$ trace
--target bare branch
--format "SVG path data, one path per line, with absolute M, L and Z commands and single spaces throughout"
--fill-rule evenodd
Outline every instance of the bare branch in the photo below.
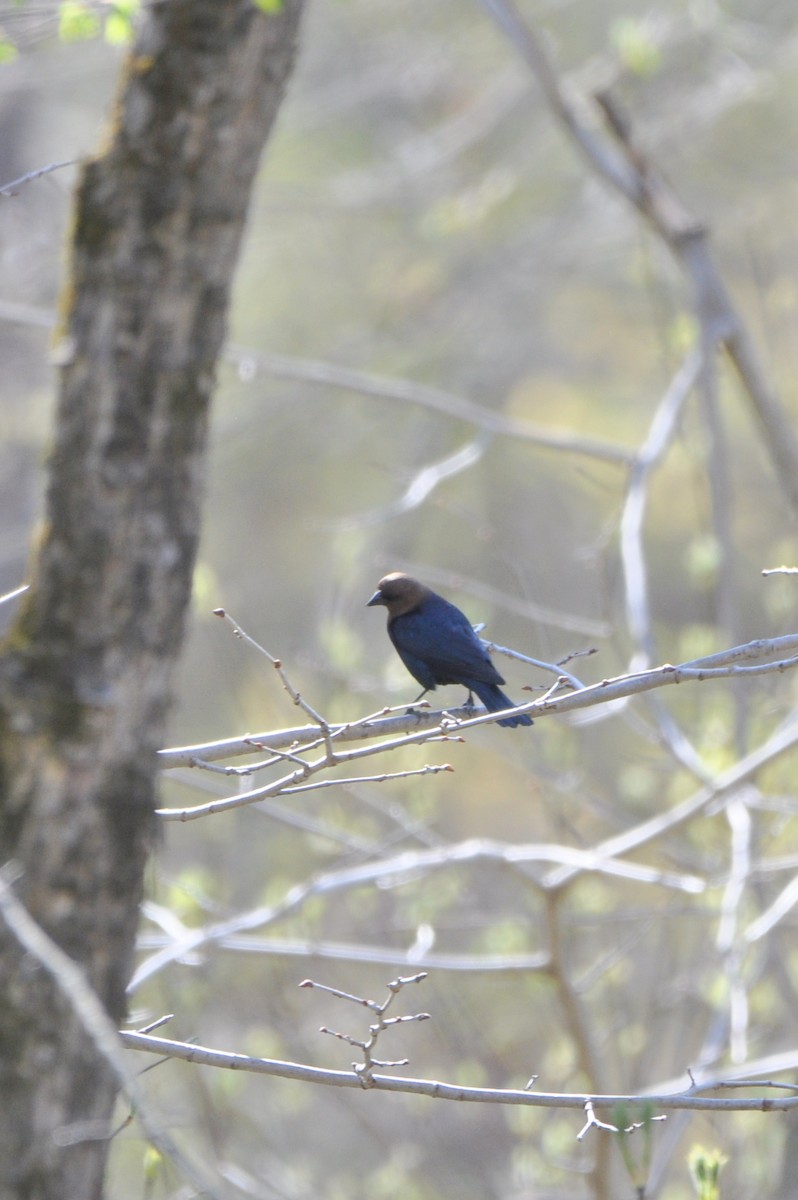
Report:
M 786 885 L 772 903 L 755 921 L 751 922 L 745 931 L 744 936 L 746 942 L 751 944 L 759 940 L 772 930 L 795 906 L 798 902 L 798 876 L 794 876 L 792 880 Z
M 588 1100 L 585 1104 L 586 1123 L 577 1135 L 577 1141 L 583 1140 L 587 1133 L 593 1128 L 617 1134 L 630 1134 L 644 1127 L 650 1121 L 663 1121 L 667 1119 L 664 1115 L 647 1117 L 647 1121 L 634 1122 L 625 1126 L 619 1126 L 600 1120 L 595 1113 L 593 1100 Z
M 655 884 L 683 894 L 697 895 L 705 891 L 707 884 L 700 877 L 622 861 L 592 849 L 584 850 L 548 843 L 513 844 L 491 839 L 472 838 L 462 842 L 438 847 L 404 851 L 393 856 L 332 870 L 303 881 L 290 888 L 281 900 L 197 929 L 188 929 L 138 967 L 128 988 L 130 993 L 171 962 L 182 960 L 206 945 L 224 942 L 233 935 L 270 925 L 300 910 L 311 898 L 372 883 L 392 881 L 465 864 L 502 863 L 517 869 L 535 864 L 546 866 L 557 864 L 567 879 L 584 870 L 646 884 Z M 525 880 L 544 889 L 559 881 L 556 871 L 536 880 L 525 872 Z M 401 952 L 391 961 L 401 961 Z
M 230 345 L 225 354 L 231 361 L 246 362 L 248 377 L 257 369 L 278 378 L 294 379 L 330 388 L 343 388 L 377 398 L 402 401 L 418 405 L 481 428 L 489 432 L 527 441 L 544 448 L 572 453 L 621 465 L 629 464 L 634 452 L 598 439 L 580 438 L 569 432 L 551 429 L 533 422 L 508 417 L 500 411 L 485 408 L 471 401 L 438 388 L 409 381 L 389 379 L 364 372 L 323 362 L 254 351 Z
M 20 187 L 29 182 L 48 174 L 66 167 L 77 165 L 79 160 L 68 160 L 61 162 L 53 163 L 33 171 L 29 172 L 5 185 L 0 186 L 0 195 L 8 198 L 16 196 Z
M 284 689 L 289 695 L 293 703 L 304 710 L 318 725 L 330 752 L 329 739 L 329 726 L 325 719 L 317 713 L 291 684 L 283 667 L 281 660 L 275 657 L 242 628 L 228 612 L 222 608 L 216 608 L 213 614 L 228 622 L 232 626 L 234 635 L 248 644 L 263 656 L 267 658 L 277 672 Z
M 589 1101 L 597 1109 L 611 1109 L 619 1105 L 632 1106 L 647 1104 L 671 1111 L 683 1110 L 727 1112 L 744 1111 L 790 1111 L 798 1107 L 798 1096 L 780 1097 L 713 1097 L 695 1094 L 691 1091 L 666 1094 L 636 1094 L 598 1095 L 530 1091 L 514 1089 L 467 1087 L 433 1080 L 387 1076 L 374 1073 L 371 1086 L 378 1091 L 424 1095 L 434 1099 L 473 1103 L 504 1104 L 534 1107 L 583 1110 Z M 120 1036 L 124 1045 L 130 1049 L 179 1059 L 197 1064 L 254 1073 L 335 1087 L 362 1089 L 361 1079 L 354 1071 L 329 1070 L 286 1061 L 266 1059 L 215 1050 L 195 1044 L 168 1040 L 123 1030 Z
M 620 524 L 620 550 L 625 589 L 627 622 L 637 650 L 634 666 L 638 668 L 653 661 L 654 648 L 643 542 L 644 520 L 648 497 L 647 485 L 654 469 L 661 461 L 672 441 L 685 404 L 698 379 L 702 362 L 702 353 L 695 350 L 688 354 L 669 386 L 656 410 L 649 429 L 632 469 Z
M 485 6 L 530 68 L 554 114 L 593 169 L 640 213 L 667 244 L 691 285 L 695 310 L 702 329 L 723 345 L 750 400 L 782 488 L 794 511 L 798 509 L 798 443 L 794 428 L 766 378 L 750 336 L 735 307 L 711 253 L 706 226 L 689 212 L 676 193 L 633 139 L 630 122 L 616 98 L 604 89 L 594 97 L 614 140 L 599 135 L 589 118 L 587 100 L 569 93 L 553 67 L 542 40 L 524 20 L 513 0 L 482 0 Z
M 535 717 L 575 711 L 668 686 L 684 683 L 785 672 L 798 666 L 798 633 L 771 639 L 760 639 L 677 665 L 665 664 L 657 668 L 605 680 L 571 692 L 522 705 L 507 711 L 531 712 Z M 391 749 L 441 738 L 448 740 L 476 726 L 496 722 L 504 713 L 473 716 L 474 709 L 464 706 L 447 710 L 406 712 L 401 716 L 372 716 L 330 727 L 330 735 L 335 744 L 378 738 L 390 739 L 359 751 L 335 751 L 335 763 L 352 761 Z M 301 726 L 159 751 L 159 762 L 163 769 L 186 767 L 266 750 L 272 753 L 287 746 L 298 754 L 318 745 L 318 726 Z M 229 798 L 229 807 L 250 803 L 303 781 L 294 773 L 270 785 Z M 158 810 L 165 819 L 192 819 L 177 815 L 178 810 Z M 302 777 L 328 762 L 327 757 L 299 772 Z M 776 655 L 787 655 L 774 661 L 760 662 Z M 414 733 L 392 737 L 411 728 Z M 213 812 L 228 801 L 217 801 Z
M 367 1008 L 375 1015 L 375 1021 L 369 1025 L 369 1038 L 359 1038 L 323 1027 L 320 1032 L 330 1035 L 362 1050 L 365 1060 L 361 1063 L 352 1063 L 353 1069 L 365 1088 L 373 1087 L 374 1067 L 390 1067 L 407 1065 L 408 1059 L 386 1062 L 373 1058 L 373 1051 L 381 1035 L 394 1025 L 429 1020 L 431 1015 L 423 1013 L 386 1018 L 385 1013 L 397 996 L 407 985 L 419 983 L 428 977 L 425 971 L 409 977 L 399 977 L 388 984 L 388 997 L 381 1003 L 347 993 L 333 987 L 306 979 L 300 983 L 300 987 L 318 989 L 336 997 Z
M 726 794 L 746 783 L 764 766 L 798 743 L 798 720 L 794 719 L 773 734 L 766 742 L 717 776 L 713 783 L 705 786 L 673 808 L 657 815 L 622 833 L 605 840 L 594 847 L 594 852 L 612 855 L 623 854 L 652 840 L 664 832 L 679 826 Z M 576 874 L 572 869 L 565 868 L 552 872 L 545 882 L 549 887 L 561 886 Z
M 30 588 L 30 584 L 25 584 L 16 588 L 11 591 L 0 596 L 0 605 L 11 601 L 26 593 Z
M 394 501 L 360 514 L 337 518 L 314 518 L 309 523 L 313 528 L 342 531 L 379 524 L 419 507 L 443 481 L 464 472 L 480 461 L 492 440 L 492 434 L 482 430 L 476 437 L 453 453 L 417 470 L 402 496 Z
M 405 949 L 392 949 L 383 945 L 370 945 L 362 943 L 342 943 L 319 939 L 308 940 L 240 934 L 231 934 L 213 941 L 219 949 L 237 953 L 286 957 L 329 959 L 352 963 L 365 963 L 395 967 L 399 964 L 423 964 L 426 969 L 456 973 L 538 972 L 548 969 L 549 959 L 546 952 L 479 954 L 440 952 L 412 944 Z M 159 950 L 173 945 L 173 936 L 146 932 L 138 937 L 138 947 L 143 950 Z M 419 941 L 417 930 L 415 944 Z

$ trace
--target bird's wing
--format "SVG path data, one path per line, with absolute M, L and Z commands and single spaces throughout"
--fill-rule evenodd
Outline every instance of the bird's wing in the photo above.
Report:
M 462 683 L 468 686 L 470 681 L 498 684 L 504 682 L 464 615 L 449 605 L 445 607 L 426 608 L 398 617 L 389 627 L 392 640 L 402 657 L 409 656 L 424 663 L 440 683 Z

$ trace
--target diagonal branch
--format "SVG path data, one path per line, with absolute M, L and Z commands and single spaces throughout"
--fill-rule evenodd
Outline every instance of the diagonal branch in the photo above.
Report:
M 201 1169 L 186 1158 L 166 1130 L 163 1120 L 155 1115 L 137 1077 L 137 1073 L 128 1066 L 116 1027 L 81 969 L 44 931 L 15 896 L 11 886 L 12 876 L 19 873 L 11 863 L 0 869 L 0 917 L 23 948 L 50 976 L 80 1022 L 86 1034 L 107 1064 L 134 1108 L 136 1116 L 150 1143 L 174 1165 L 178 1171 L 198 1189 L 201 1194 L 219 1200 L 221 1193 Z
M 590 121 L 587 100 L 569 94 L 555 70 L 538 34 L 525 22 L 513 0 L 481 0 L 528 66 L 555 116 L 594 171 L 629 202 L 666 243 L 691 285 L 694 308 L 701 328 L 725 349 L 755 412 L 779 482 L 794 512 L 798 512 L 798 443 L 792 423 L 766 377 L 750 335 L 735 306 L 711 250 L 706 226 L 689 212 L 673 188 L 634 140 L 628 116 L 608 90 L 593 97 L 604 117 L 613 140 L 601 136 Z

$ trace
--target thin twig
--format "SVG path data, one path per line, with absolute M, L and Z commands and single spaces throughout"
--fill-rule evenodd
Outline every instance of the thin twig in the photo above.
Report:
M 0 596 L 0 604 L 12 601 L 27 592 L 30 588 L 30 584 L 25 584 L 16 588 L 11 591 Z
M 430 1013 L 420 1013 L 387 1018 L 385 1013 L 399 994 L 406 986 L 419 983 L 427 978 L 427 972 L 419 972 L 412 976 L 398 977 L 387 985 L 388 994 L 385 1000 L 381 1003 L 344 992 L 339 989 L 306 978 L 298 986 L 305 988 L 313 988 L 360 1006 L 367 1007 L 375 1016 L 374 1022 L 370 1024 L 368 1038 L 360 1038 L 321 1026 L 321 1031 L 363 1051 L 364 1062 L 351 1064 L 363 1087 L 369 1088 L 373 1086 L 374 1067 L 393 1067 L 407 1065 L 408 1059 L 388 1061 L 375 1059 L 373 1052 L 381 1035 L 394 1025 L 430 1020 Z
M 248 644 L 263 656 L 267 658 L 277 672 L 283 686 L 295 705 L 302 708 L 318 725 L 321 731 L 328 749 L 329 757 L 333 757 L 332 747 L 329 741 L 330 728 L 327 722 L 301 695 L 292 685 L 283 667 L 282 661 L 274 656 L 244 630 L 227 611 L 222 608 L 213 609 L 215 615 L 225 620 L 232 626 L 234 635 Z
M 63 162 L 53 163 L 33 171 L 29 172 L 5 185 L 0 188 L 0 196 L 13 197 L 17 195 L 17 189 L 25 184 L 55 171 L 71 166 L 77 165 L 78 160 L 68 160 Z

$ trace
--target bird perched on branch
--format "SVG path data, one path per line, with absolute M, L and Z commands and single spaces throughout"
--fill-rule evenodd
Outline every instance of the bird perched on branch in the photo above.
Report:
M 382 578 L 366 606 L 382 605 L 388 609 L 388 632 L 394 646 L 407 669 L 425 689 L 417 699 L 440 684 L 461 684 L 477 695 L 490 713 L 515 707 L 513 703 L 498 687 L 504 682 L 464 613 L 455 606 L 415 579 L 397 571 Z M 517 714 L 498 721 L 499 725 L 511 727 L 532 725 L 533 721 L 528 714 Z

